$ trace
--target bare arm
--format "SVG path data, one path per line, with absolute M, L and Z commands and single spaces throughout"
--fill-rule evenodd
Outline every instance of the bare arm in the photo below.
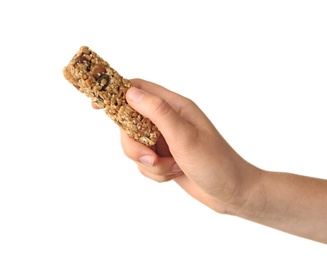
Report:
M 258 186 L 241 208 L 236 207 L 229 212 L 232 214 L 291 234 L 327 244 L 327 180 L 303 176 L 289 173 L 285 173 L 262 171 L 261 179 Z

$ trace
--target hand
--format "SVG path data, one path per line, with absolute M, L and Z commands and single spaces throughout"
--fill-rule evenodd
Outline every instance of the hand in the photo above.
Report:
M 327 224 L 325 216 L 327 215 L 327 180 L 314 178 L 290 173 L 264 171 L 245 161 L 224 139 L 210 121 L 194 102 L 159 85 L 139 79 L 130 80 L 134 86 L 127 91 L 126 97 L 129 105 L 157 125 L 162 134 L 154 147 L 148 147 L 135 141 L 121 129 L 121 143 L 126 156 L 135 161 L 141 173 L 147 177 L 159 182 L 173 180 L 177 183 L 188 193 L 196 199 L 217 212 L 236 216 L 292 234 L 324 243 L 327 243 Z
M 141 173 L 147 177 L 159 182 L 168 181 L 173 179 L 187 192 L 195 198 L 218 212 L 222 213 L 226 211 L 226 203 L 240 208 L 239 201 L 233 199 L 239 197 L 241 192 L 247 191 L 259 179 L 260 171 L 245 161 L 229 146 L 203 112 L 190 100 L 153 83 L 138 79 L 133 79 L 132 83 L 135 87 L 128 90 L 126 97 L 129 105 L 146 117 L 150 118 L 158 127 L 162 135 L 154 147 L 150 148 L 136 142 L 121 130 L 121 143 L 126 156 L 136 162 Z

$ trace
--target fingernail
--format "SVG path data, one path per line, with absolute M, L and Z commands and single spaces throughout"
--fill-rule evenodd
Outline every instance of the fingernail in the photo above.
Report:
M 180 172 L 181 170 L 179 166 L 175 163 L 172 167 L 171 171 L 174 173 Z
M 135 87 L 132 87 L 132 88 L 128 90 L 128 97 L 131 101 L 136 102 L 142 101 L 141 100 L 145 94 L 145 92 Z
M 145 155 L 141 157 L 140 156 L 139 161 L 143 164 L 149 166 L 153 166 L 154 162 L 154 157 L 149 155 Z

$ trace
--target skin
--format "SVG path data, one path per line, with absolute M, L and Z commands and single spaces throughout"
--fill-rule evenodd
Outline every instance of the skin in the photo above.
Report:
M 139 79 L 132 79 L 133 88 L 129 89 L 126 96 L 129 105 L 156 124 L 161 131 L 162 135 L 155 146 L 149 147 L 136 142 L 121 129 L 121 142 L 124 153 L 137 164 L 140 172 L 145 176 L 157 182 L 164 182 L 173 180 L 191 196 L 218 213 L 232 215 L 294 235 L 327 244 L 327 180 L 283 172 L 274 172 L 261 169 L 244 160 L 225 140 L 206 116 L 194 102 L 157 84 Z M 96 108 L 95 104 L 91 105 Z

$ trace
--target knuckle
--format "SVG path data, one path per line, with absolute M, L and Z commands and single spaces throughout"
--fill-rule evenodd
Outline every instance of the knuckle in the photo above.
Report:
M 161 183 L 169 181 L 173 179 L 175 177 L 172 175 L 162 174 L 164 173 L 156 170 L 153 170 L 149 171 L 149 169 L 148 169 L 142 165 L 138 165 L 138 169 L 141 174 L 145 177 L 150 179 L 158 183 Z M 151 169 L 153 169 L 152 167 Z
M 172 107 L 164 100 L 159 98 L 157 98 L 154 105 L 155 109 L 154 109 L 153 113 L 155 117 L 164 117 L 172 111 Z

